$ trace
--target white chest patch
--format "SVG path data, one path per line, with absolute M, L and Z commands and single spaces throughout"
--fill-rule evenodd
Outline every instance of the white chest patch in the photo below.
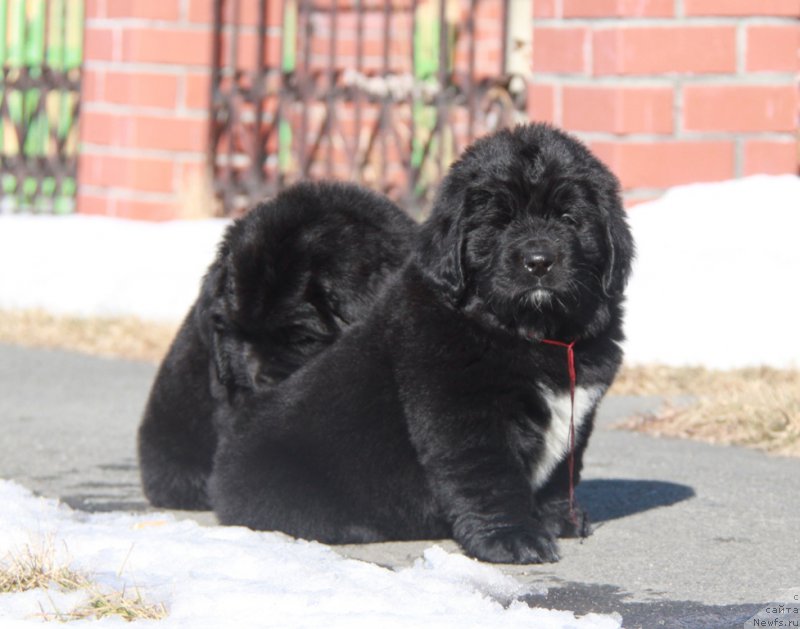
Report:
M 531 471 L 531 481 L 534 489 L 538 489 L 546 482 L 558 463 L 566 457 L 569 451 L 570 443 L 569 435 L 570 431 L 571 403 L 569 391 L 557 394 L 548 388 L 542 387 L 541 391 L 550 411 L 550 423 L 544 435 L 544 446 L 538 463 Z M 599 386 L 591 387 L 583 387 L 578 386 L 575 391 L 574 414 L 574 420 L 576 435 L 589 412 L 604 393 L 604 387 Z

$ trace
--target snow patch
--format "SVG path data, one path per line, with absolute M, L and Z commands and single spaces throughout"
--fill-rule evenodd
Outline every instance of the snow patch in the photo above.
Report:
M 0 308 L 11 309 L 39 308 L 53 313 L 86 316 L 120 316 L 131 315 L 154 321 L 180 321 L 197 296 L 202 276 L 214 258 L 217 244 L 229 222 L 221 219 L 156 223 L 80 215 L 59 217 L 20 215 L 2 215 L 0 219 Z
M 795 286 L 800 275 L 800 179 L 794 176 L 756 176 L 722 183 L 698 184 L 674 188 L 658 200 L 636 206 L 629 213 L 638 253 L 628 293 L 625 350 L 628 363 L 654 363 L 728 368 L 751 365 L 800 367 L 800 326 L 797 322 L 800 294 Z M 89 216 L 54 217 L 1 215 L 0 220 L 0 308 L 40 308 L 54 313 L 84 315 L 135 315 L 145 319 L 181 321 L 197 294 L 202 276 L 215 255 L 216 247 L 229 220 L 177 221 L 159 224 Z
M 625 352 L 628 363 L 658 363 L 674 365 L 702 365 L 714 368 L 730 368 L 757 365 L 800 368 L 800 292 L 797 288 L 800 269 L 800 177 L 788 176 L 757 176 L 723 183 L 697 184 L 672 189 L 659 200 L 632 208 L 629 219 L 636 240 L 637 258 L 628 291 Z
M 571 612 L 532 608 L 517 599 L 531 590 L 494 567 L 432 546 L 412 567 L 394 571 L 369 563 L 343 558 L 330 547 L 269 532 L 257 532 L 239 527 L 203 527 L 191 521 L 175 521 L 171 514 L 90 514 L 74 511 L 54 500 L 39 498 L 12 482 L 0 480 L 0 558 L 46 542 L 53 546 L 59 561 L 90 575 L 103 586 L 139 591 L 147 603 L 164 603 L 170 615 L 157 626 L 202 628 L 235 627 L 427 627 L 434 628 L 493 627 L 555 629 L 619 629 L 620 617 L 591 614 L 577 619 Z M 0 626 L 27 626 L 41 623 L 40 610 L 52 611 L 54 601 L 63 613 L 80 598 L 80 594 L 64 595 L 47 590 L 0 596 Z M 112 617 L 91 623 L 100 629 L 125 624 Z

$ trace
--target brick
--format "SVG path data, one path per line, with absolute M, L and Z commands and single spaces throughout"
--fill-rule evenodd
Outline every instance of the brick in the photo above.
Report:
M 204 152 L 206 147 L 207 133 L 207 121 L 203 118 L 184 118 L 164 115 L 128 114 L 123 113 L 89 112 L 84 111 L 81 123 L 81 142 L 105 146 L 185 152 Z
M 213 10 L 214 0 L 190 0 L 188 8 L 187 17 L 190 22 L 208 24 L 213 23 Z M 258 26 L 258 8 L 259 2 L 239 2 L 240 10 L 238 24 L 245 26 Z M 266 2 L 266 26 L 281 26 L 283 21 L 283 2 Z M 222 16 L 225 23 L 231 23 L 233 15 L 231 10 L 233 3 L 228 2 Z
M 541 27 L 533 29 L 533 68 L 537 72 L 578 73 L 587 73 L 588 69 L 587 58 L 587 50 L 591 44 L 590 31 L 585 28 L 558 28 Z
M 562 17 L 558 12 L 556 0 L 534 0 L 533 5 L 533 17 L 542 19 Z
M 106 0 L 85 0 L 84 7 L 84 14 L 86 19 L 99 18 L 105 18 L 105 6 Z
M 130 117 L 122 115 L 93 111 L 84 106 L 81 113 L 80 131 L 81 143 L 93 144 L 103 146 L 127 146 L 135 135 L 135 121 Z
M 684 128 L 688 131 L 718 131 L 737 132 L 760 131 L 793 131 L 796 127 L 796 115 L 798 107 L 798 95 L 796 87 L 792 84 L 773 86 L 756 85 L 746 86 L 704 85 L 684 86 Z
M 207 71 L 203 73 L 190 73 L 185 75 L 184 100 L 184 106 L 188 109 L 202 109 L 207 110 L 209 106 L 210 90 L 210 86 L 211 80 L 210 73 Z
M 180 19 L 180 0 L 106 0 L 106 17 L 118 19 L 125 18 L 132 18 L 174 21 Z
M 673 132 L 673 90 L 669 87 L 624 87 L 616 86 L 606 87 L 567 86 L 563 87 L 563 112 L 562 123 L 567 129 L 577 131 L 601 131 L 621 134 L 632 133 L 653 133 L 668 134 Z
M 237 37 L 236 62 L 235 66 L 237 69 L 252 70 L 256 68 L 258 45 L 258 40 L 255 33 L 239 32 Z M 264 51 L 264 58 L 274 66 L 280 65 L 280 40 L 276 37 L 267 37 L 266 45 Z M 231 54 L 230 37 L 228 33 L 223 33 L 221 40 L 221 62 L 223 66 L 230 66 L 233 60 Z M 321 51 L 325 58 L 325 67 L 327 67 L 328 53 L 328 43 L 316 38 L 311 41 L 311 51 Z
M 195 30 L 141 27 L 122 30 L 122 60 L 132 62 L 173 64 L 180 65 L 207 65 L 210 61 L 212 37 L 210 30 Z
M 556 111 L 555 107 L 556 87 L 552 85 L 540 84 L 533 83 L 528 89 L 528 106 L 527 108 L 530 119 L 540 122 L 556 123 Z
M 107 72 L 105 79 L 105 102 L 117 104 L 124 104 L 139 107 L 149 107 L 174 109 L 177 103 L 178 85 L 178 77 L 174 75 L 142 72 Z
M 213 22 L 213 10 L 214 0 L 190 0 L 189 4 L 187 17 L 189 21 L 193 22 L 209 24 Z
M 757 16 L 762 15 L 795 17 L 800 16 L 800 6 L 797 0 L 684 0 L 685 15 L 690 16 Z
M 783 26 L 750 26 L 747 30 L 747 45 L 746 70 L 751 71 L 800 72 L 800 24 Z
M 674 17 L 674 0 L 563 0 L 563 18 L 591 17 Z
M 594 74 L 599 75 L 627 75 L 693 73 L 733 73 L 736 69 L 736 27 L 722 26 L 694 26 L 690 27 L 636 27 L 605 29 L 596 31 L 594 35 Z
M 198 192 L 195 196 L 208 192 L 207 174 L 208 165 L 204 155 L 193 160 L 184 161 L 180 162 L 179 181 L 179 187 L 183 192 L 194 190 Z
M 645 188 L 657 189 L 696 182 L 718 181 L 732 178 L 734 174 L 734 142 L 719 141 L 699 142 L 666 141 L 654 143 L 629 143 L 597 142 L 591 143 L 590 147 L 601 160 L 605 162 L 620 179 L 624 189 Z
M 747 141 L 745 145 L 744 168 L 743 175 L 764 174 L 800 174 L 800 144 L 794 140 L 788 139 L 783 141 L 775 140 L 755 140 Z
M 108 195 L 102 195 L 87 193 L 79 184 L 77 196 L 77 213 L 88 215 L 111 215 L 113 211 L 112 200 Z
M 313 5 L 322 9 L 327 9 L 335 5 L 341 10 L 348 9 L 353 9 L 360 4 L 365 8 L 377 9 L 382 10 L 385 4 L 391 8 L 397 10 L 409 10 L 412 6 L 414 0 L 334 0 L 316 0 Z
M 122 218 L 157 221 L 172 220 L 178 217 L 178 203 L 165 202 L 146 199 L 132 199 L 120 197 L 116 190 L 110 188 L 104 195 L 79 189 L 77 201 L 77 210 L 79 214 L 111 216 Z
M 81 99 L 82 103 L 91 102 L 102 101 L 104 93 L 104 71 L 93 68 L 84 68 L 81 78 Z
M 153 115 L 155 116 L 137 116 L 136 123 L 135 147 L 172 151 L 193 152 L 201 152 L 206 149 L 207 137 L 207 120 L 201 119 L 179 118 Z
M 178 217 L 179 211 L 179 205 L 177 201 L 173 202 L 157 201 L 146 199 L 139 199 L 117 198 L 114 204 L 114 217 L 139 220 L 160 221 L 174 220 Z
M 119 34 L 112 29 L 108 28 L 101 28 L 90 26 L 86 26 L 84 30 L 84 61 L 110 61 L 117 60 L 116 39 Z
M 174 163 L 169 160 L 144 157 L 124 157 L 108 155 L 100 155 L 84 152 L 79 156 L 80 184 L 96 187 L 117 188 L 147 192 L 172 192 L 174 187 Z

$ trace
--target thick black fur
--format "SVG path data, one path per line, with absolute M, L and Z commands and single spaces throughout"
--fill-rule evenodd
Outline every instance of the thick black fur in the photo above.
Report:
M 350 327 L 339 340 L 279 385 L 240 396 L 220 420 L 221 439 L 210 485 L 213 505 L 222 523 L 280 530 L 299 537 L 333 543 L 452 537 L 471 555 L 486 561 L 527 563 L 558 560 L 557 536 L 589 534 L 589 523 L 580 509 L 575 520 L 569 518 L 567 446 L 537 486 L 530 479 L 545 459 L 544 436 L 555 418 L 546 393 L 568 395 L 566 350 L 538 342 L 544 338 L 575 342 L 578 385 L 598 388 L 576 437 L 576 483 L 599 396 L 611 384 L 621 360 L 623 294 L 634 249 L 614 176 L 579 142 L 548 126 L 530 124 L 477 141 L 451 169 L 441 187 L 431 216 L 422 228 L 416 249 L 398 275 L 393 276 L 364 320 Z
M 339 337 L 343 329 L 363 317 L 384 280 L 401 266 L 410 249 L 417 225 L 388 199 L 352 185 L 324 183 L 297 185 L 249 212 L 228 229 L 204 281 L 197 301 L 190 310 L 157 374 L 139 431 L 138 448 L 143 489 L 154 506 L 185 509 L 210 509 L 207 486 L 218 438 L 213 416 L 239 394 L 256 388 L 263 390 L 282 380 Z

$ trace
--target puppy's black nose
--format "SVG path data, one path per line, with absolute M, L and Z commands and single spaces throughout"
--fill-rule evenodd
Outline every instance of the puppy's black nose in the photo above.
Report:
M 527 270 L 538 277 L 541 277 L 548 273 L 555 262 L 556 255 L 552 251 L 545 249 L 537 249 L 528 252 L 524 258 L 524 265 Z

